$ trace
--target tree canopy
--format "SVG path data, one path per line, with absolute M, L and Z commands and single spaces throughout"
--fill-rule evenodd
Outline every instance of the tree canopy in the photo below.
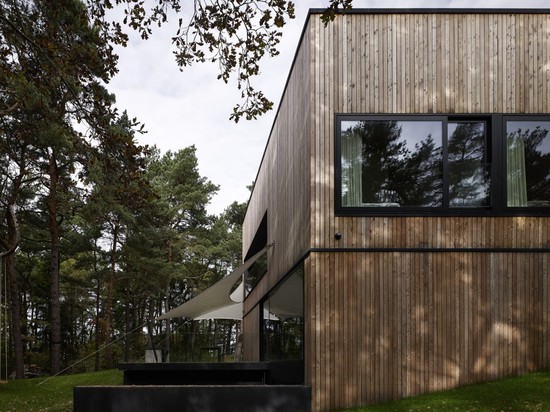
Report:
M 175 60 L 180 68 L 208 61 L 217 63 L 219 68 L 218 79 L 227 83 L 230 78 L 234 78 L 241 93 L 241 101 L 235 105 L 230 118 L 237 122 L 243 117 L 249 120 L 254 119 L 272 109 L 274 103 L 254 87 L 254 78 L 260 74 L 261 61 L 265 57 L 273 57 L 279 54 L 278 46 L 282 35 L 282 29 L 288 20 L 295 18 L 295 6 L 293 1 L 277 0 L 234 1 L 228 0 L 195 0 L 191 1 L 177 0 L 157 0 L 150 3 L 132 0 L 85 0 L 95 25 L 100 28 L 112 44 L 126 45 L 128 38 L 125 26 L 138 31 L 143 39 L 149 38 L 153 33 L 154 28 L 165 24 L 169 18 L 177 18 L 178 27 L 172 38 L 175 49 Z M 327 8 L 321 18 L 326 25 L 332 20 L 338 12 L 351 9 L 353 0 L 327 0 Z M 110 10 L 123 8 L 124 14 L 122 22 L 108 19 Z
M 5 334 L 9 322 L 10 350 L 9 363 L 17 379 L 25 376 L 25 364 L 34 364 L 55 375 L 74 361 L 94 354 L 93 365 L 80 367 L 86 369 L 112 366 L 116 358 L 133 359 L 142 355 L 144 348 L 179 343 L 171 352 L 177 355 L 178 348 L 199 346 L 199 339 L 222 339 L 228 351 L 238 332 L 238 322 L 199 325 L 184 319 L 162 324 L 151 322 L 160 313 L 191 298 L 223 276 L 241 261 L 240 241 L 242 221 L 246 205 L 233 202 L 221 216 L 208 215 L 207 206 L 218 187 L 200 174 L 194 146 L 161 155 L 156 148 L 139 146 L 136 136 L 144 130 L 140 123 L 115 107 L 115 98 L 108 90 L 109 81 L 117 71 L 116 45 L 127 45 L 128 29 L 137 30 L 144 39 L 153 34 L 153 28 L 176 16 L 179 23 L 174 37 L 176 64 L 182 67 L 211 60 L 219 64 L 219 80 L 235 78 L 243 100 L 234 107 L 231 119 L 254 118 L 269 110 L 273 105 L 253 84 L 263 57 L 276 55 L 284 22 L 294 17 L 294 3 L 281 0 L 258 0 L 251 2 L 220 0 L 158 0 L 150 2 L 129 0 L 0 0 L 0 266 L 9 288 L 1 290 L 9 308 L 9 321 L 0 320 L 0 332 Z M 339 7 L 350 8 L 350 0 L 331 0 L 323 21 L 329 22 Z M 187 360 L 198 355 L 192 351 L 178 354 Z M 120 22 L 112 16 L 122 9 L 124 16 Z M 208 332 L 210 337 L 200 338 L 199 331 Z M 201 346 L 212 346 L 213 342 L 204 341 Z M 142 332 L 145 324 L 149 325 L 147 335 Z

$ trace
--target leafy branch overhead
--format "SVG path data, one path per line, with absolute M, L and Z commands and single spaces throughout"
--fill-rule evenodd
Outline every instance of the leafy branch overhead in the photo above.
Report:
M 191 8 L 181 0 L 157 0 L 153 2 L 142 0 L 87 0 L 88 7 L 96 25 L 102 27 L 111 43 L 126 45 L 128 37 L 119 22 L 106 19 L 107 11 L 118 6 L 124 7 L 125 16 L 122 23 L 139 32 L 143 39 L 149 38 L 155 26 L 160 26 L 168 21 L 171 16 L 178 16 L 178 29 L 172 40 L 176 48 L 175 53 L 176 62 L 181 69 L 194 63 L 213 62 L 217 63 L 219 68 L 218 78 L 227 83 L 233 76 L 236 80 L 237 87 L 241 94 L 241 102 L 234 106 L 230 119 L 238 122 L 241 118 L 254 119 L 272 109 L 273 103 L 262 92 L 253 88 L 253 78 L 260 74 L 260 63 L 264 57 L 273 57 L 279 54 L 278 46 L 282 35 L 282 28 L 288 20 L 295 18 L 295 7 L 293 1 L 277 0 L 193 0 Z M 329 0 L 327 8 L 320 19 L 327 25 L 339 11 L 351 9 L 352 0 Z
M 277 49 L 282 34 L 281 30 L 287 20 L 294 18 L 294 5 L 292 1 L 278 0 L 260 0 L 254 1 L 232 0 L 194 0 L 192 10 L 183 10 L 184 4 L 183 0 L 158 0 L 150 6 L 145 1 L 125 0 L 87 0 L 89 9 L 95 20 L 95 24 L 102 27 L 112 42 L 125 45 L 128 39 L 118 22 L 109 21 L 106 17 L 108 10 L 117 6 L 124 6 L 125 15 L 123 23 L 138 31 L 143 39 L 147 39 L 151 34 L 154 26 L 160 26 L 168 21 L 168 17 L 174 13 L 179 16 L 177 32 L 172 39 L 176 49 L 174 53 L 179 67 L 183 68 L 194 63 L 216 62 L 220 68 L 218 78 L 227 83 L 231 77 L 235 77 L 241 94 L 242 102 L 234 107 L 230 118 L 236 122 L 244 116 L 248 119 L 256 118 L 271 109 L 273 105 L 260 91 L 253 88 L 251 79 L 260 73 L 260 60 L 266 56 L 272 57 L 280 53 Z M 185 13 L 189 13 L 186 18 L 182 17 Z
M 234 108 L 231 118 L 237 121 L 244 115 L 248 119 L 254 118 L 270 109 L 274 104 L 264 97 L 261 91 L 256 91 L 251 85 L 251 78 L 260 74 L 260 61 L 265 56 L 273 57 L 280 53 L 276 46 L 280 43 L 281 29 L 285 23 L 285 18 L 294 18 L 294 7 L 292 2 L 279 1 L 245 2 L 220 2 L 208 4 L 202 1 L 196 1 L 193 15 L 190 24 L 184 27 L 180 18 L 180 28 L 173 40 L 177 48 L 176 57 L 179 66 L 186 66 L 196 61 L 203 62 L 207 60 L 216 61 L 219 66 L 218 78 L 227 83 L 232 73 L 236 71 L 237 85 L 244 102 Z
M 348 11 L 352 9 L 352 0 L 330 0 L 329 5 L 326 9 L 321 16 L 321 20 L 325 26 L 329 23 L 334 20 L 335 16 L 340 12 L 344 12 Z
M 233 111 L 232 119 L 255 118 L 271 108 L 273 104 L 252 86 L 252 79 L 260 73 L 261 58 L 276 55 L 284 22 L 294 17 L 294 3 L 280 0 L 0 0 L 0 256 L 5 268 L 13 363 L 16 378 L 25 377 L 25 363 L 39 364 L 53 374 L 95 348 L 95 369 L 113 366 L 115 350 L 105 350 L 100 361 L 99 345 L 142 324 L 204 289 L 240 261 L 241 225 L 246 205 L 233 204 L 221 217 L 209 216 L 206 207 L 218 187 L 199 175 L 194 147 L 160 158 L 157 150 L 136 145 L 135 133 L 143 131 L 138 121 L 118 112 L 114 97 L 106 87 L 118 69 L 114 46 L 128 44 L 128 30 L 134 29 L 147 39 L 154 27 L 167 22 L 169 16 L 182 17 L 174 35 L 177 62 L 181 68 L 197 62 L 218 62 L 220 80 L 236 79 L 243 101 Z M 125 337 L 124 358 L 144 353 L 145 340 Z M 230 348 L 235 324 L 227 324 L 225 347 Z M 165 333 L 170 336 L 170 323 L 165 324 Z

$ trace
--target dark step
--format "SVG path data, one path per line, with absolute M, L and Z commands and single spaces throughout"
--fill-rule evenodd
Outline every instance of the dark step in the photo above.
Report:
M 195 412 L 311 412 L 311 388 L 300 385 L 247 385 L 243 386 L 225 385 L 221 386 L 195 385 L 187 386 L 116 386 L 94 387 L 74 387 L 74 412 L 173 412 L 178 411 Z
M 118 365 L 120 369 L 124 371 L 124 385 L 244 385 L 273 384 L 303 384 L 303 361 L 298 361 L 273 363 L 259 362 L 217 363 L 130 363 Z

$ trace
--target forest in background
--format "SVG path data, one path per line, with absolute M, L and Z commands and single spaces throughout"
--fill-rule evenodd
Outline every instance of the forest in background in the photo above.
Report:
M 234 202 L 219 216 L 208 215 L 207 206 L 219 188 L 199 173 L 195 146 L 162 154 L 156 148 L 137 145 L 136 136 L 144 131 L 138 120 L 115 108 L 115 98 L 108 90 L 108 82 L 117 70 L 113 44 L 124 44 L 125 35 L 119 24 L 107 23 L 101 7 L 109 2 L 66 0 L 56 2 L 0 0 L 0 250 L 2 274 L 1 379 L 7 374 L 20 379 L 30 372 L 57 374 L 81 359 L 88 359 L 66 372 L 79 372 L 114 367 L 118 361 L 142 360 L 146 348 L 164 349 L 175 360 L 196 360 L 203 348 L 223 344 L 222 352 L 231 352 L 238 329 L 237 321 L 195 322 L 185 319 L 155 322 L 157 316 L 184 302 L 219 279 L 241 262 L 241 225 L 247 205 Z

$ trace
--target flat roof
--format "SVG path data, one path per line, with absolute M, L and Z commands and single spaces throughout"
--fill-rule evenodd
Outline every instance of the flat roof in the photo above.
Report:
M 354 8 L 347 10 L 339 10 L 339 14 L 546 14 L 550 13 L 550 8 Z M 309 11 L 310 14 L 321 14 L 327 10 L 323 8 L 311 8 Z

